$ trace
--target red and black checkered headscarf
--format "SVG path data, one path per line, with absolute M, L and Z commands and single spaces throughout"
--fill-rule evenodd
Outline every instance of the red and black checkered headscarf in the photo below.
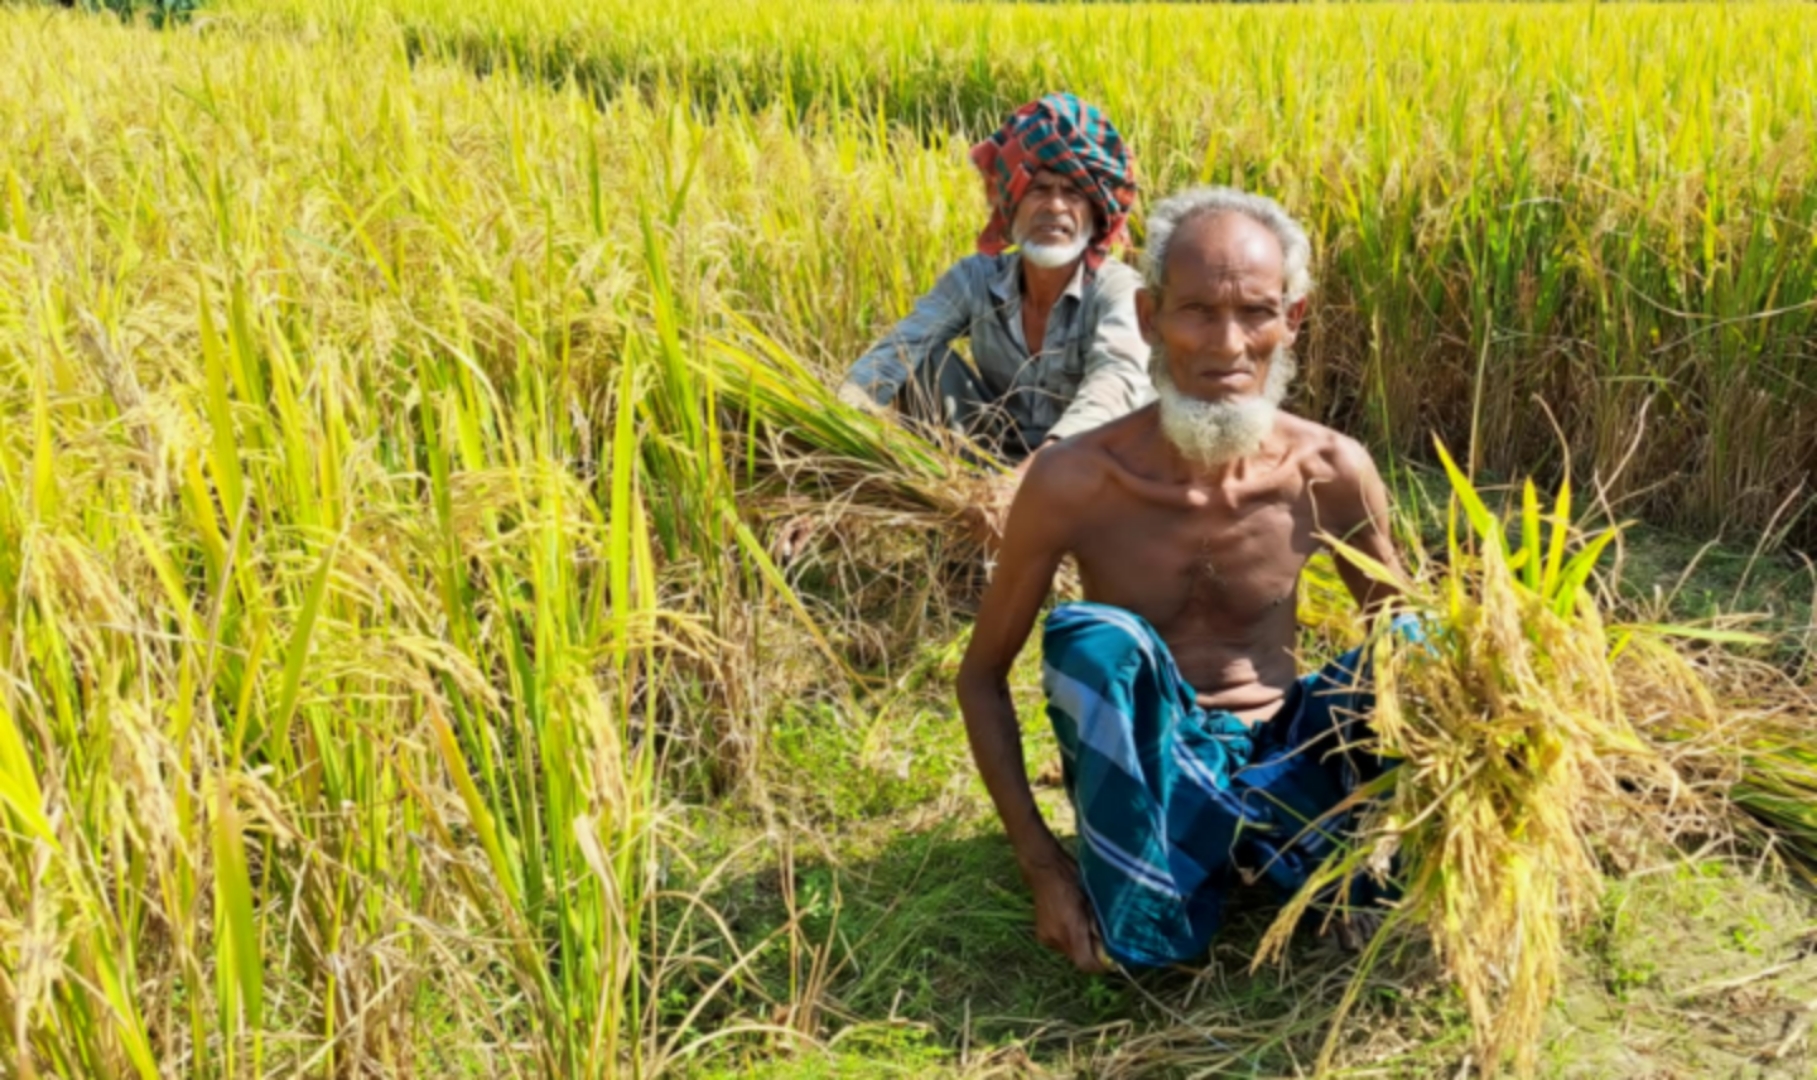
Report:
M 1086 253 L 1088 266 L 1097 267 L 1113 245 L 1128 244 L 1127 218 L 1137 191 L 1132 162 L 1116 129 L 1097 108 L 1068 93 L 1053 93 L 1018 109 L 998 132 L 971 148 L 970 158 L 983 175 L 993 215 L 976 242 L 980 253 L 997 255 L 1011 244 L 1010 228 L 1016 208 L 1038 170 L 1045 168 L 1069 178 L 1089 198 L 1098 211 L 1097 226 Z

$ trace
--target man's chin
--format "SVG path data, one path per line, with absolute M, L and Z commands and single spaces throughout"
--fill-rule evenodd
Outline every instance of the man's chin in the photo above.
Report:
M 1213 467 L 1256 453 L 1273 427 L 1277 406 L 1266 394 L 1229 392 L 1220 387 L 1216 397 L 1202 397 L 1177 389 L 1164 367 L 1156 372 L 1155 385 L 1159 400 L 1159 418 L 1162 434 L 1186 459 L 1204 467 Z
M 1052 269 L 1066 266 L 1076 261 L 1084 255 L 1087 247 L 1085 243 L 1080 241 L 1051 245 L 1024 241 L 1018 247 L 1023 259 L 1032 264 L 1043 268 Z

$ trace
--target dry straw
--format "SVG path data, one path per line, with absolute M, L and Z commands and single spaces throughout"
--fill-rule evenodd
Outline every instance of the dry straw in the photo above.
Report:
M 717 784 L 747 793 L 766 715 L 786 701 L 851 693 L 845 661 L 923 636 L 942 536 L 973 482 L 955 457 L 829 400 L 831 374 L 967 246 L 981 203 L 961 151 L 966 132 L 1061 75 L 1105 103 L 1148 157 L 1150 186 L 1219 179 L 1281 192 L 1331 240 L 1325 337 L 1309 343 L 1309 395 L 1390 445 L 1424 437 L 1408 403 L 1442 404 L 1452 426 L 1473 400 L 1527 452 L 1526 394 L 1564 385 L 1585 460 L 1603 461 L 1648 393 L 1683 376 L 1681 435 L 1646 448 L 1667 502 L 1778 507 L 1811 438 L 1810 394 L 1767 361 L 1800 357 L 1810 297 L 1808 161 L 1812 21 L 1795 9 L 1581 12 L 1228 14 L 1241 65 L 1201 63 L 1213 33 L 1175 33 L 1179 12 L 1120 11 L 1109 30 L 1030 11 L 911 5 L 913 38 L 853 5 L 447 4 L 274 3 L 212 11 L 206 29 L 160 34 L 54 11 L 0 12 L 0 505 L 0 1053 L 23 1077 L 411 1073 L 463 1056 L 515 1075 L 650 1075 L 736 1042 L 811 1045 L 813 1001 L 777 1000 L 750 973 L 767 942 L 739 937 L 705 902 L 722 864 L 701 865 L 676 804 Z M 1408 763 L 1358 860 L 1397 850 L 1410 883 L 1402 921 L 1426 926 L 1473 1007 L 1517 1006 L 1483 1044 L 1508 1047 L 1550 988 L 1557 947 L 1596 885 L 1588 828 L 1621 795 L 1680 799 L 1621 715 L 1696 751 L 1701 791 L 1725 786 L 1809 852 L 1811 757 L 1791 714 L 1752 727 L 1619 667 L 1662 662 L 1649 634 L 1601 625 L 1582 599 L 1584 556 L 1555 554 L 1558 508 L 1545 546 L 1457 542 L 1453 571 L 1408 587 L 1438 625 L 1435 656 L 1383 654 L 1385 738 Z M 832 523 L 839 588 L 810 596 L 767 557 L 766 523 L 805 511 Z M 1206 85 L 1145 111 L 1158 70 L 1202 70 Z M 1458 942 L 1460 918 L 1494 933 Z

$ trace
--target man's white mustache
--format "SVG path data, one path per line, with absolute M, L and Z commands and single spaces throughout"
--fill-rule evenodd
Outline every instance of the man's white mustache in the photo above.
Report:
M 1188 396 L 1174 384 L 1164 346 L 1152 345 L 1150 372 L 1159 400 L 1162 435 L 1188 459 L 1206 468 L 1254 454 L 1273 427 L 1277 403 L 1284 397 L 1297 368 L 1293 357 L 1284 347 L 1276 349 L 1262 393 L 1216 403 Z

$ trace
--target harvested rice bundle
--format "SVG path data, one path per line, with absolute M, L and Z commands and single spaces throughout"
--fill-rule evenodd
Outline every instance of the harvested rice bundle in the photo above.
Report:
M 1735 804 L 1766 828 L 1780 842 L 1782 851 L 1792 857 L 1794 868 L 1810 882 L 1817 883 L 1817 740 L 1810 725 L 1812 717 L 1817 717 L 1817 708 L 1807 701 L 1795 727 L 1783 713 L 1751 726 L 1749 747 L 1743 751 L 1741 777 L 1729 793 Z
M 1642 733 L 1669 755 L 1681 777 L 1719 798 L 1728 811 L 1728 823 L 1736 832 L 1757 842 L 1808 882 L 1817 883 L 1817 693 L 1768 664 L 1746 660 L 1731 651 L 1712 649 L 1698 655 L 1655 637 L 1638 638 L 1619 658 L 1624 706 Z M 1718 645 L 1760 643 L 1765 639 L 1726 630 L 1698 630 L 1696 637 Z
M 1360 871 L 1386 877 L 1392 866 L 1401 894 L 1339 1011 L 1340 1019 L 1393 928 L 1423 928 L 1443 969 L 1462 995 L 1475 1027 L 1478 1059 L 1487 1070 L 1507 1060 L 1522 1074 L 1532 1071 L 1567 936 L 1594 912 L 1604 881 L 1598 850 L 1620 839 L 1610 826 L 1644 824 L 1643 807 L 1698 802 L 1661 753 L 1629 721 L 1613 656 L 1642 629 L 1607 625 L 1588 586 L 1594 564 L 1614 535 L 1604 532 L 1570 553 L 1570 489 L 1561 490 L 1547 526 L 1531 483 L 1526 487 L 1518 547 L 1503 536 L 1501 525 L 1441 446 L 1455 496 L 1445 563 L 1407 581 L 1334 540 L 1341 555 L 1402 590 L 1401 608 L 1423 620 L 1424 641 L 1409 643 L 1379 634 L 1372 649 L 1377 696 L 1373 725 L 1378 752 L 1401 763 L 1372 790 L 1354 846 L 1335 857 L 1284 911 L 1265 939 L 1257 961 L 1279 954 L 1312 901 Z M 1324 1057 L 1335 1048 L 1339 1025 L 1333 1024 Z M 1696 679 L 1684 666 L 1673 677 Z

